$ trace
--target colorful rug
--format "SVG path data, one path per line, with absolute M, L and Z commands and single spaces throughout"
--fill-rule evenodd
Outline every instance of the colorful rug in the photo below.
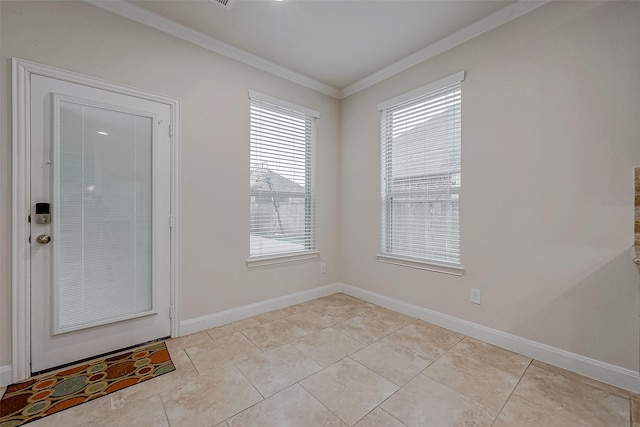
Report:
M 55 372 L 10 385 L 0 401 L 0 427 L 13 427 L 25 424 L 80 404 L 153 378 L 175 370 L 174 366 L 164 341 L 114 356 L 93 361 L 59 372 Z

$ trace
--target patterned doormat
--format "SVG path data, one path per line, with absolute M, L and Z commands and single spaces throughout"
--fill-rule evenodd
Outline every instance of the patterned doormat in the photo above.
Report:
M 164 342 L 160 342 L 121 354 L 93 361 L 59 372 L 55 372 L 30 379 L 26 381 L 8 386 L 6 391 L 0 402 L 0 427 L 13 427 L 22 425 L 108 394 L 142 382 L 175 370 L 174 365 Z

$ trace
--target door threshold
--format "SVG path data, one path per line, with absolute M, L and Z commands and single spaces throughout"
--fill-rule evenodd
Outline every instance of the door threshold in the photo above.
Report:
M 145 346 L 150 344 L 164 341 L 170 338 L 168 335 L 167 337 L 155 339 L 148 341 L 123 348 L 116 350 L 104 353 L 65 364 L 31 373 L 31 378 L 34 377 L 69 368 L 87 362 L 102 358 L 108 356 L 118 355 L 133 349 Z

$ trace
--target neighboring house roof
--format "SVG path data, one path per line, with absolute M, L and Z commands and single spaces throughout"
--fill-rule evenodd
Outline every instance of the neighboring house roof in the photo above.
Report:
M 251 171 L 251 190 L 256 191 L 270 191 L 302 193 L 305 192 L 304 187 L 267 168 L 256 168 Z
M 391 149 L 393 153 L 391 168 L 394 179 L 414 178 L 421 175 L 426 177 L 450 174 L 452 170 L 461 169 L 458 160 L 453 160 L 450 152 L 442 146 L 447 143 L 441 140 L 442 131 L 451 132 L 458 125 L 450 121 L 446 110 L 441 113 L 432 116 L 414 127 L 394 136 Z M 420 174 L 416 168 L 417 164 L 424 173 Z M 425 150 L 425 143 L 428 144 Z

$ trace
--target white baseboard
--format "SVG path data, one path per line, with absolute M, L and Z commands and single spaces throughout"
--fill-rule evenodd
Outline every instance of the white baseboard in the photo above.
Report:
M 12 366 L 10 365 L 2 365 L 4 366 L 0 366 L 0 387 L 8 386 L 9 385 L 13 383 L 12 372 Z
M 225 324 L 335 293 L 340 292 L 395 311 L 430 322 L 434 324 L 535 359 L 636 393 L 640 392 L 640 377 L 638 372 L 610 364 L 508 333 L 392 298 L 343 283 L 335 283 L 329 285 L 244 306 L 209 315 L 183 321 L 179 324 L 181 335 L 186 335 L 223 325 Z M 5 371 L 1 369 L 7 367 L 0 367 L 0 375 Z M 7 375 L 10 379 L 10 370 Z
M 274 310 L 286 307 L 335 293 L 341 292 L 341 284 L 332 284 L 283 296 L 252 304 L 192 319 L 181 321 L 180 326 L 180 335 L 182 336 L 223 325 L 232 322 L 265 313 Z
M 640 377 L 638 372 L 610 364 L 531 340 L 438 312 L 349 285 L 342 283 L 337 283 L 340 292 L 392 310 L 427 321 L 434 324 L 483 341 L 515 352 L 568 370 L 636 393 L 640 392 Z

